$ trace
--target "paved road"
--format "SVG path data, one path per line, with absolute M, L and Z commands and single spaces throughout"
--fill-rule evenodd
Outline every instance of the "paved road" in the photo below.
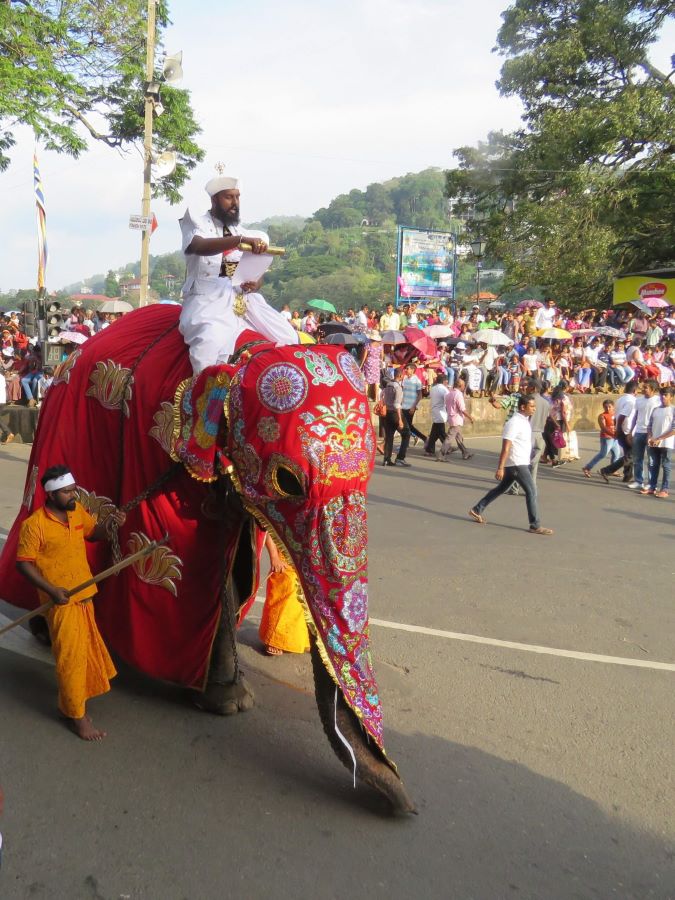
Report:
M 313 703 L 307 657 L 266 658 L 260 654 L 254 622 L 243 627 L 243 658 L 260 700 L 257 710 L 235 719 L 215 719 L 191 709 L 180 692 L 123 670 L 111 694 L 92 705 L 111 735 L 102 746 L 84 746 L 58 725 L 54 713 L 53 669 L 48 662 L 0 649 L 0 775 L 6 791 L 4 866 L 0 875 L 2 900 L 20 898 L 208 900 L 219 898 L 450 898 L 484 900 L 507 898 L 675 898 L 673 755 L 674 616 L 672 602 L 675 527 L 673 502 L 635 496 L 620 485 L 582 479 L 579 464 L 543 473 L 539 482 L 544 523 L 556 529 L 553 539 L 528 535 L 523 497 L 504 497 L 488 510 L 490 525 L 483 528 L 467 520 L 466 511 L 491 484 L 497 441 L 476 438 L 476 455 L 470 462 L 434 463 L 412 449 L 413 470 L 377 469 L 370 489 L 371 616 L 388 624 L 373 626 L 374 650 L 385 710 L 387 745 L 420 809 L 420 816 L 401 821 L 384 818 L 377 800 L 364 790 L 354 791 L 323 737 Z M 0 527 L 7 530 L 20 499 L 27 447 L 0 448 Z M 455 638 L 456 633 L 542 647 L 542 653 Z M 670 670 L 610 663 L 612 657 L 671 664 Z M 550 654 L 547 649 L 594 654 L 593 661 Z M 595 449 L 595 438 L 581 436 L 586 454 Z M 399 630 L 400 624 L 431 629 L 433 633 Z M 28 637 L 19 636 L 19 647 L 33 647 Z

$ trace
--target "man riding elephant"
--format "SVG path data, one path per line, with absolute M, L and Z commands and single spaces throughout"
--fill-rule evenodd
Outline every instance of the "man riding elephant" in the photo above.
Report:
M 397 812 L 414 810 L 399 777 L 384 753 L 381 706 L 370 655 L 368 622 L 366 489 L 373 465 L 375 443 L 362 376 L 351 354 L 338 347 L 279 346 L 250 331 L 240 335 L 232 362 L 192 374 L 174 307 L 141 308 L 91 339 L 60 367 L 45 402 L 31 456 L 23 505 L 0 560 L 4 599 L 34 609 L 35 599 L 12 568 L 20 523 L 45 500 L 39 479 L 48 459 L 60 458 L 88 490 L 79 492 L 82 505 L 102 520 L 121 511 L 127 515 L 114 543 L 118 554 L 136 551 L 169 532 L 172 548 L 161 547 L 102 587 L 96 601 L 96 619 L 108 647 L 148 675 L 193 688 L 200 708 L 229 715 L 253 706 L 253 694 L 238 665 L 235 628 L 255 598 L 265 529 L 298 576 L 299 596 L 310 630 L 317 702 L 323 726 L 336 753 L 354 775 L 383 793 Z M 109 551 L 96 545 L 87 548 L 93 572 L 110 563 Z

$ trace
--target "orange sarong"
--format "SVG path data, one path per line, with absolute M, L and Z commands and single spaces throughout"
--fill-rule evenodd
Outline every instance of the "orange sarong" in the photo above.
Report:
M 86 700 L 110 691 L 109 680 L 117 674 L 96 624 L 92 599 L 98 589 L 93 585 L 71 597 L 67 604 L 55 606 L 46 612 L 55 660 L 59 694 L 58 707 L 65 716 L 78 719 L 84 717 Z M 75 509 L 67 512 L 67 523 L 61 522 L 44 507 L 38 509 L 22 523 L 16 559 L 33 563 L 49 582 L 69 590 L 91 578 L 84 541 L 94 529 L 97 521 L 77 502 Z M 50 599 L 44 592 L 38 591 L 42 603 Z
M 267 579 L 266 597 L 259 629 L 259 635 L 264 644 L 286 652 L 303 653 L 310 649 L 309 634 L 305 619 L 303 608 L 297 596 L 297 577 L 291 568 L 287 567 L 282 573 L 271 573 Z

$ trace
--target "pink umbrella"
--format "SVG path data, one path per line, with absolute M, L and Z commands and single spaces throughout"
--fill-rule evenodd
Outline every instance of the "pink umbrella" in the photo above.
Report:
M 522 312 L 528 309 L 535 309 L 543 307 L 543 303 L 532 299 L 521 301 L 515 308 L 514 312 Z
M 407 342 L 411 344 L 415 349 L 429 357 L 433 357 L 437 355 L 438 349 L 435 341 L 416 327 L 405 327 L 404 332 Z
M 669 303 L 663 299 L 658 297 L 645 297 L 647 298 L 642 298 L 644 303 L 651 308 L 665 308 L 669 307 Z
M 89 338 L 80 332 L 68 331 L 62 331 L 59 336 L 59 342 L 64 343 L 82 344 Z

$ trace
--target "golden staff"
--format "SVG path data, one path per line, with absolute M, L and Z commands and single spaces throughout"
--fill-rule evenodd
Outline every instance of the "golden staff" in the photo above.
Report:
M 271 255 L 275 256 L 279 256 L 285 254 L 285 247 L 268 246 L 264 252 Z M 245 242 L 241 242 L 236 249 L 240 249 L 244 251 L 252 252 L 253 248 L 251 244 Z
M 138 561 L 159 547 L 164 546 L 168 538 L 168 533 L 161 540 L 152 542 L 134 554 L 124 558 L 109 568 L 104 570 L 94 577 L 71 589 L 67 593 L 68 597 L 75 595 L 86 588 L 99 582 L 110 576 L 118 574 L 121 570 Z M 33 610 L 27 613 L 0 630 L 0 637 L 14 628 L 38 615 L 43 614 L 56 604 L 52 599 Z

